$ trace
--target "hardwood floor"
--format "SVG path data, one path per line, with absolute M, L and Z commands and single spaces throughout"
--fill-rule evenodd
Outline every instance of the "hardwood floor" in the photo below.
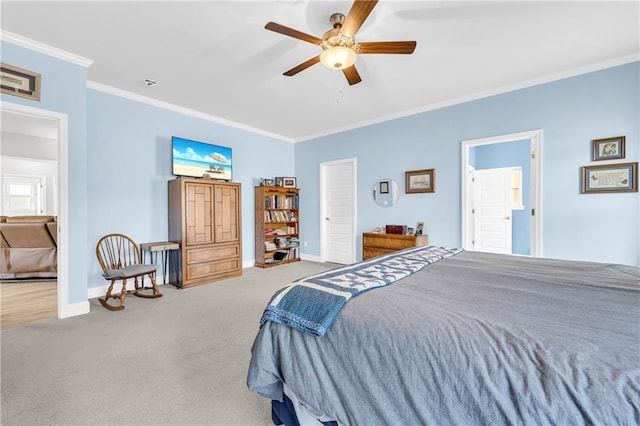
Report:
M 5 329 L 37 321 L 42 319 L 53 318 L 57 317 L 57 281 L 48 281 L 46 282 L 0 282 L 0 329 Z

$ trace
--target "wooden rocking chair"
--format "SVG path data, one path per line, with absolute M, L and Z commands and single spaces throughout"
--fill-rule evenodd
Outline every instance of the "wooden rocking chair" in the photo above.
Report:
M 103 277 L 110 282 L 105 298 L 98 298 L 104 307 L 112 311 L 125 309 L 126 294 L 130 293 L 136 296 L 146 298 L 154 298 L 162 296 L 156 284 L 155 272 L 159 266 L 152 264 L 142 264 L 141 255 L 138 245 L 128 236 L 121 234 L 109 234 L 102 237 L 98 242 L 96 248 L 96 254 L 103 272 Z M 122 288 L 120 294 L 112 294 L 114 285 L 118 280 L 122 280 Z M 127 291 L 127 281 L 130 277 L 134 279 L 134 289 Z M 146 274 L 151 282 L 151 287 L 144 287 L 144 278 Z M 120 300 L 119 305 L 112 305 L 108 303 L 111 298 Z M 142 290 L 152 290 L 151 294 L 142 294 Z M 139 283 L 138 277 L 141 277 L 141 283 Z

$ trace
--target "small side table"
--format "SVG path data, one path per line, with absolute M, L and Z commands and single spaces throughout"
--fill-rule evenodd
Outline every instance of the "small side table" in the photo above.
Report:
M 154 242 L 150 243 L 144 243 L 140 244 L 140 246 L 142 257 L 142 262 L 145 263 L 146 253 L 149 252 L 150 256 L 151 263 L 157 263 L 157 256 L 158 252 L 161 252 L 161 266 L 163 273 L 163 284 L 165 284 L 167 274 L 168 262 L 168 252 L 172 250 L 176 250 L 180 249 L 180 244 L 173 242 Z

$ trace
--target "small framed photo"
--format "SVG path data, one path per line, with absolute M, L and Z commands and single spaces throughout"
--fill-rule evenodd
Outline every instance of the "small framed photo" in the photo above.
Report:
M 581 193 L 585 194 L 590 193 L 638 192 L 638 186 L 637 182 L 638 176 L 638 162 L 633 163 L 612 164 L 592 166 L 585 166 L 581 168 Z
M 600 139 L 596 139 L 592 141 L 592 161 L 596 161 L 618 159 L 625 159 L 625 152 L 626 136 L 619 136 L 615 137 Z
M 407 227 L 406 235 L 414 235 L 414 228 L 410 227 Z
M 283 178 L 279 177 L 276 177 L 274 180 L 274 186 L 277 186 L 282 187 L 283 185 Z
M 388 194 L 389 192 L 389 182 L 387 181 L 381 181 L 379 185 L 381 185 L 380 186 L 379 190 L 380 194 Z
M 405 171 L 405 193 L 409 194 L 412 193 L 431 193 L 435 192 L 435 169 L 426 169 L 422 170 Z
M 296 188 L 297 186 L 296 178 L 294 177 L 282 177 L 282 186 L 286 188 Z
M 261 181 L 261 186 L 274 186 L 274 179 L 264 178 L 262 178 Z
M 37 73 L 3 63 L 0 63 L 0 79 L 1 93 L 9 94 L 37 101 L 40 101 L 41 75 Z
M 415 229 L 415 234 L 413 235 L 419 236 L 423 234 L 424 228 L 424 222 L 418 222 Z

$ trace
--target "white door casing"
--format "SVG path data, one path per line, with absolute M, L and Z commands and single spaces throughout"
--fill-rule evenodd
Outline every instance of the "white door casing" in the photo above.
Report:
M 528 139 L 530 143 L 531 154 L 530 161 L 530 257 L 543 257 L 542 237 L 543 233 L 542 224 L 543 207 L 542 202 L 542 151 L 543 131 L 539 129 L 530 131 L 489 137 L 471 140 L 462 141 L 461 158 L 461 172 L 462 176 L 461 203 L 462 212 L 461 217 L 461 226 L 462 230 L 461 239 L 462 247 L 466 250 L 473 251 L 473 219 L 470 219 L 472 207 L 469 194 L 472 190 L 469 170 L 470 162 L 470 149 L 477 146 L 503 143 Z
M 321 257 L 322 261 L 349 264 L 355 262 L 356 253 L 355 240 L 356 218 L 356 158 L 321 163 L 320 168 L 321 201 L 320 206 L 320 219 Z
M 512 211 L 511 188 L 511 178 L 512 168 L 502 168 L 498 169 L 478 170 L 474 171 L 474 207 L 472 212 L 474 219 L 474 251 L 508 254 L 512 254 Z

